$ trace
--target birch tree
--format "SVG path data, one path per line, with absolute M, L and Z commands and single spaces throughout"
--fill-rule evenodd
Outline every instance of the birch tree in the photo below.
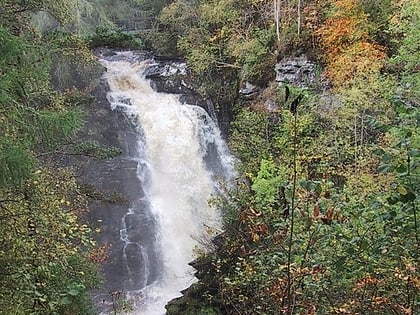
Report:
M 274 17 L 276 25 L 276 30 L 277 40 L 280 41 L 280 13 L 281 15 L 280 6 L 281 0 L 273 0 Z

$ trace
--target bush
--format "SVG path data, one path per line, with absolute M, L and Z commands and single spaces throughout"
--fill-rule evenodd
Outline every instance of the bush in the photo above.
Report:
M 105 46 L 113 48 L 120 48 L 141 49 L 144 47 L 142 42 L 135 34 L 125 31 L 121 29 L 110 29 L 106 27 L 97 27 L 95 34 L 88 37 L 89 44 L 91 48 Z

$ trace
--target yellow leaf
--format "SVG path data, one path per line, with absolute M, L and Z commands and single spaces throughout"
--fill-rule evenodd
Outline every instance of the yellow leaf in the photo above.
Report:
M 408 194 L 407 189 L 403 186 L 398 186 L 398 188 L 397 188 L 399 193 L 402 195 L 406 195 Z

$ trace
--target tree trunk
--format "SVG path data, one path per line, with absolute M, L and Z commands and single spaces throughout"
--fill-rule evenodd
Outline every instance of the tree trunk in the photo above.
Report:
M 301 31 L 301 0 L 298 0 L 297 7 L 297 32 L 299 38 Z
M 277 40 L 280 41 L 280 1 L 282 0 L 272 0 L 274 1 L 273 5 L 274 11 L 274 17 L 276 25 L 276 28 Z

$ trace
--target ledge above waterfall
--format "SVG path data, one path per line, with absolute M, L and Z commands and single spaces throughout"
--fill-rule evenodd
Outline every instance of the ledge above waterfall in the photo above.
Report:
M 190 75 L 185 62 L 177 61 L 158 61 L 146 70 L 144 74 L 146 78 L 152 80 L 151 84 L 153 89 L 158 92 L 170 93 L 175 94 L 189 94 L 193 93 L 193 89 L 190 83 Z
M 308 60 L 306 56 L 300 56 L 302 57 L 289 58 L 285 58 L 278 62 L 275 67 L 276 77 L 276 81 L 279 82 L 279 85 L 287 84 L 291 84 L 300 87 L 307 87 L 314 83 L 316 78 L 315 73 L 315 64 Z

